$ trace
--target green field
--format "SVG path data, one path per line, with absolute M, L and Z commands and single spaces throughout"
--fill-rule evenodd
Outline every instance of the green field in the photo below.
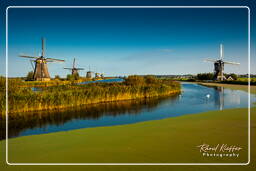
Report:
M 247 162 L 247 109 L 230 109 L 222 111 L 212 111 L 204 113 L 187 115 L 155 121 L 150 121 L 127 125 L 93 128 L 76 130 L 40 135 L 15 138 L 9 140 L 9 162 L 150 162 L 203 162 Z M 7 166 L 4 162 L 5 153 L 2 153 L 2 162 L 0 169 L 17 170 L 171 170 L 169 169 L 181 170 L 254 170 L 256 159 L 256 154 L 254 149 L 252 148 L 251 164 L 246 166 Z M 241 146 L 243 148 L 238 158 L 232 158 L 212 159 L 203 157 L 196 146 L 203 143 L 212 144 L 224 143 Z M 251 133 L 255 136 L 256 125 L 255 126 L 256 114 L 256 107 L 251 110 Z M 255 137 L 253 135 L 251 147 L 256 145 Z M 4 150 L 5 141 L 1 141 L 1 146 Z

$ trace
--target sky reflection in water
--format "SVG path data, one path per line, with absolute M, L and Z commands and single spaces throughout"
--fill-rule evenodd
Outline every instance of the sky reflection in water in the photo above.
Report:
M 40 134 L 84 128 L 93 127 L 127 124 L 151 120 L 157 120 L 165 118 L 178 116 L 214 110 L 221 110 L 229 108 L 240 108 L 248 106 L 248 93 L 243 91 L 227 89 L 222 87 L 208 87 L 190 83 L 182 83 L 182 88 L 183 92 L 179 95 L 169 97 L 135 100 L 131 100 L 107 103 L 95 104 L 64 111 L 46 112 L 41 112 L 29 113 L 31 114 L 29 118 L 12 121 L 9 121 L 9 137 L 13 137 L 29 135 Z M 256 101 L 255 95 L 251 95 L 251 104 Z M 38 117 L 39 114 L 40 120 Z

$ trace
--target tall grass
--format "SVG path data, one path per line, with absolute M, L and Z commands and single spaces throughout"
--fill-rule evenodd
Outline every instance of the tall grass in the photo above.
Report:
M 180 92 L 180 83 L 167 80 L 161 80 L 150 76 L 146 77 L 133 76 L 129 76 L 124 82 L 120 83 L 95 83 L 83 85 L 73 84 L 51 86 L 49 87 L 42 87 L 42 91 L 33 92 L 31 88 L 22 86 L 24 84 L 21 80 L 15 79 L 10 79 L 8 89 L 8 110 L 10 114 L 9 117 L 15 117 L 15 115 L 22 115 L 22 112 L 37 110 L 56 109 L 95 103 L 123 100 L 142 98 L 148 98 L 158 96 L 162 96 Z M 1 112 L 3 116 L 5 113 L 5 79 L 0 77 L 1 93 Z

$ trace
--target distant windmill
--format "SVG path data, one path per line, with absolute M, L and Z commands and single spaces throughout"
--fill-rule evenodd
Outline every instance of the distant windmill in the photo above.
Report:
M 50 76 L 48 70 L 47 63 L 50 62 L 64 62 L 64 60 L 57 59 L 51 58 L 46 58 L 45 55 L 44 42 L 44 38 L 42 38 L 42 51 L 41 56 L 35 57 L 37 56 L 20 55 L 18 56 L 22 57 L 27 58 L 31 58 L 35 59 L 30 61 L 33 62 L 34 62 L 33 73 L 34 71 L 33 78 L 34 80 L 41 81 L 48 81 L 50 80 Z
M 89 67 L 89 71 L 87 71 L 86 76 L 86 78 L 93 78 L 93 73 L 95 72 L 91 71 L 90 66 Z
M 216 60 L 212 59 L 206 59 L 205 61 L 215 62 L 214 63 L 214 80 L 221 80 L 221 81 L 225 79 L 226 79 L 224 75 L 223 76 L 224 72 L 224 64 L 226 64 L 239 65 L 240 63 L 233 62 L 223 61 L 224 55 L 224 49 L 222 44 L 220 44 L 220 58 Z
M 75 59 L 74 57 L 73 63 L 73 67 L 71 68 L 63 68 L 66 69 L 71 70 L 72 74 L 73 75 L 78 74 L 79 69 L 80 70 L 84 70 L 84 68 L 76 68 L 75 65 Z

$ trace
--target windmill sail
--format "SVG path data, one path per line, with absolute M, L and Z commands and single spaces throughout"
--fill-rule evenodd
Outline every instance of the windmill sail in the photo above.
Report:
M 31 56 L 25 55 L 19 55 L 19 57 L 30 58 L 37 59 L 38 57 Z
M 52 58 L 46 58 L 47 62 L 49 59 L 49 61 L 60 62 L 64 62 L 65 60 L 58 59 Z
M 224 64 L 229 64 L 236 65 L 240 65 L 240 63 L 234 62 L 224 61 Z
M 45 55 L 45 50 L 44 47 L 45 49 L 44 44 L 45 41 L 43 37 L 42 40 L 42 57 L 46 56 Z
M 223 60 L 224 56 L 224 47 L 221 43 L 220 45 L 220 55 L 219 59 L 215 60 L 211 59 L 206 59 L 203 61 L 213 62 L 214 64 L 214 80 L 222 80 L 226 79 L 224 75 L 224 64 L 226 64 L 239 65 L 240 63 L 225 61 Z
M 203 61 L 208 62 L 215 62 L 217 60 L 211 59 L 206 59 Z
M 223 59 L 224 57 L 224 49 L 222 44 L 220 44 L 220 59 Z
M 64 62 L 64 60 L 52 58 L 45 58 L 45 40 L 46 39 L 42 38 L 42 51 L 41 56 L 35 57 L 36 56 L 23 55 L 19 55 L 20 57 L 29 58 L 33 58 L 35 63 L 34 70 L 34 74 L 33 76 L 34 80 L 43 81 L 49 81 L 50 79 L 50 75 L 48 71 L 47 61 L 48 62 Z
M 76 68 L 75 65 L 75 57 L 73 60 L 72 68 L 63 68 L 66 69 L 71 70 L 72 75 L 77 74 L 78 74 L 78 70 L 84 70 L 84 68 Z

